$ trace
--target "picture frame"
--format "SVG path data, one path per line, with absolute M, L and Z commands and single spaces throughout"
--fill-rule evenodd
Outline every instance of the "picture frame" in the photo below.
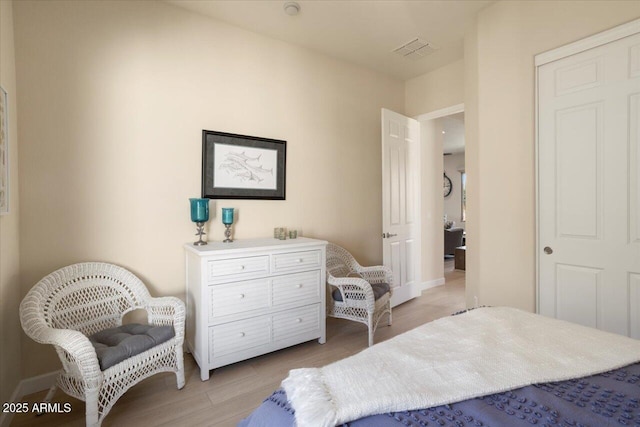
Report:
M 0 215 L 4 215 L 9 213 L 9 145 L 8 122 L 8 96 L 6 91 L 0 86 Z
M 202 197 L 212 199 L 246 199 L 285 200 L 286 182 L 286 141 L 206 130 L 202 131 Z

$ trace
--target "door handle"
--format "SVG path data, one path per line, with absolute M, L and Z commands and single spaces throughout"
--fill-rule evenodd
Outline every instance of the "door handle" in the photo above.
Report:
M 388 238 L 397 236 L 397 234 L 385 233 L 383 233 L 382 236 L 384 238 Z
M 553 249 L 551 247 L 547 246 L 543 249 L 543 250 L 545 254 L 549 255 L 553 253 Z

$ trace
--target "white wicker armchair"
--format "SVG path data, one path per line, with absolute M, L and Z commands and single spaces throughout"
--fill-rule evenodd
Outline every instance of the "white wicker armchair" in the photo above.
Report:
M 86 426 L 99 426 L 120 396 L 136 383 L 159 372 L 175 372 L 179 390 L 184 386 L 183 348 L 185 317 L 185 307 L 182 301 L 174 297 L 152 298 L 142 281 L 124 268 L 107 263 L 81 263 L 62 268 L 44 277 L 27 293 L 20 306 L 20 315 L 22 326 L 27 335 L 38 343 L 53 344 L 63 365 L 57 380 L 57 385 L 68 394 L 86 402 Z M 88 337 L 100 331 L 122 325 L 123 314 L 136 309 L 147 310 L 149 324 L 159 326 L 166 325 L 173 326 L 174 337 L 101 371 L 96 351 Z M 46 398 L 51 399 L 56 388 L 54 384 Z
M 327 314 L 333 317 L 351 320 L 366 324 L 368 328 L 368 346 L 373 345 L 373 336 L 379 322 L 384 314 L 388 314 L 388 325 L 392 325 L 392 315 L 390 301 L 393 290 L 392 272 L 389 268 L 382 266 L 362 267 L 347 250 L 330 242 L 327 246 L 327 281 L 329 294 L 327 298 Z

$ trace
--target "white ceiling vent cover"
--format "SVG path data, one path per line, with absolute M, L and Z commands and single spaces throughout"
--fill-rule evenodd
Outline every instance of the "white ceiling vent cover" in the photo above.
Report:
M 414 60 L 422 58 L 432 53 L 437 49 L 431 44 L 418 38 L 413 40 L 394 50 L 393 52 L 405 58 Z

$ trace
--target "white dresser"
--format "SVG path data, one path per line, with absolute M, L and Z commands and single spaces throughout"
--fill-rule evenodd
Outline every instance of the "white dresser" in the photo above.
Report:
M 325 282 L 326 242 L 308 238 L 285 240 L 266 238 L 238 240 L 231 243 L 211 242 L 204 246 L 185 245 L 186 263 L 186 305 L 187 309 L 186 336 L 187 345 L 199 366 L 202 380 L 209 380 L 209 370 L 317 338 L 321 344 L 326 341 L 325 314 Z

